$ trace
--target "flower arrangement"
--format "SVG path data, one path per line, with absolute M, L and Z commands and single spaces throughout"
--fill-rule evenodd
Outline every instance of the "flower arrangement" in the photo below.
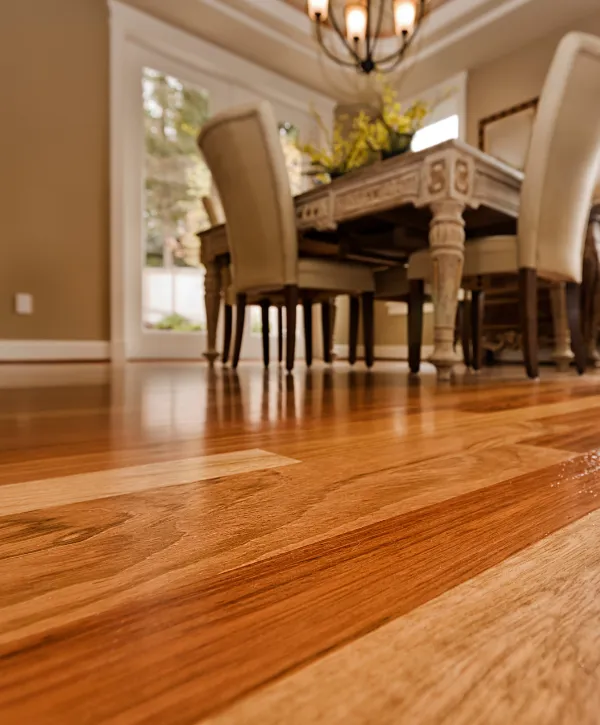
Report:
M 381 88 L 379 114 L 371 123 L 371 129 L 369 141 L 371 148 L 381 151 L 383 158 L 399 154 L 409 150 L 413 136 L 423 125 L 424 120 L 430 111 L 429 105 L 418 100 L 403 111 L 394 89 L 382 79 L 379 80 Z
M 430 110 L 428 105 L 421 101 L 417 101 L 403 111 L 393 87 L 380 78 L 380 87 L 379 102 L 372 115 L 362 110 L 355 116 L 348 132 L 348 116 L 340 116 L 336 121 L 331 137 L 319 114 L 313 111 L 317 123 L 327 141 L 326 148 L 320 149 L 311 144 L 298 144 L 299 150 L 310 158 L 310 169 L 304 173 L 317 177 L 321 181 L 336 177 L 366 165 L 379 156 L 386 158 L 409 150 L 414 133 L 422 126 L 425 118 Z
M 309 143 L 305 144 L 297 144 L 300 151 L 309 157 L 311 168 L 304 173 L 317 177 L 320 181 L 336 177 L 365 165 L 369 160 L 372 153 L 372 148 L 369 143 L 369 137 L 370 117 L 362 110 L 353 120 L 349 132 L 344 132 L 348 124 L 349 117 L 344 115 L 337 118 L 331 136 L 322 119 L 318 113 L 312 112 L 327 142 L 326 148 L 320 149 Z

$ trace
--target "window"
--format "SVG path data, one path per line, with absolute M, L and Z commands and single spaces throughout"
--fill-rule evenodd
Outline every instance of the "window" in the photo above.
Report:
M 407 106 L 418 99 L 426 103 L 431 107 L 431 112 L 425 119 L 426 125 L 415 134 L 411 148 L 416 152 L 436 145 L 448 140 L 457 138 L 464 139 L 466 131 L 466 109 L 467 73 L 463 72 L 452 77 L 435 86 L 419 93 L 409 99 L 405 99 L 402 105 Z
M 299 132 L 298 128 L 292 124 L 287 122 L 281 122 L 279 126 L 280 139 L 285 158 L 291 192 L 294 196 L 300 193 L 306 189 L 305 178 L 302 173 L 302 154 L 297 147 Z
M 211 191 L 211 175 L 197 148 L 196 141 L 199 130 L 209 115 L 209 97 L 208 92 L 185 86 L 176 78 L 149 68 L 144 68 L 142 78 L 145 162 L 144 195 L 144 224 L 145 266 L 143 273 L 143 324 L 146 328 L 184 332 L 198 331 L 205 328 L 205 312 L 202 296 L 197 292 L 203 285 L 203 272 L 200 268 L 198 231 L 207 228 L 209 224 L 201 199 Z
M 453 115 L 428 125 L 416 132 L 411 147 L 413 151 L 419 151 L 436 145 L 448 140 L 458 138 L 459 136 L 459 116 L 455 114 Z

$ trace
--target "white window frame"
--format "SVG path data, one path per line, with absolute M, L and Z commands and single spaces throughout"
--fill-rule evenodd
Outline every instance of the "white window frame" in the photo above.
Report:
M 325 118 L 332 118 L 335 101 L 115 0 L 108 0 L 110 11 L 110 78 L 111 112 L 110 120 L 111 244 L 110 280 L 111 284 L 111 360 L 118 362 L 133 358 L 172 357 L 201 358 L 207 344 L 206 333 L 177 333 L 142 330 L 142 286 L 143 132 L 141 73 L 144 65 L 175 76 L 186 84 L 207 89 L 210 94 L 211 112 L 259 98 L 265 98 L 271 102 L 280 120 L 294 123 L 309 140 L 317 141 L 310 109 L 314 109 Z M 139 246 L 131 242 L 140 239 Z

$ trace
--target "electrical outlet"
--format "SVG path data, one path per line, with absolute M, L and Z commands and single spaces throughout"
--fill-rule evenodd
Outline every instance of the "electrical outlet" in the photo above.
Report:
M 15 310 L 16 314 L 23 315 L 29 315 L 33 314 L 33 296 L 28 293 L 15 293 Z

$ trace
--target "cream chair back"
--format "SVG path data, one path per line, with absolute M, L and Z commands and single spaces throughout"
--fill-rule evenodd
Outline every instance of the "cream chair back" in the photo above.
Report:
M 519 267 L 536 268 L 541 276 L 551 279 L 580 282 L 585 231 L 594 188 L 600 166 L 600 38 L 582 33 L 569 33 L 560 42 L 548 73 L 540 99 L 525 170 L 518 227 Z
M 236 108 L 217 115 L 204 124 L 198 142 L 219 193 L 226 219 L 228 239 L 235 271 L 235 285 L 238 292 L 273 289 L 297 283 L 297 265 L 298 247 L 294 206 L 276 120 L 270 104 L 262 102 Z

